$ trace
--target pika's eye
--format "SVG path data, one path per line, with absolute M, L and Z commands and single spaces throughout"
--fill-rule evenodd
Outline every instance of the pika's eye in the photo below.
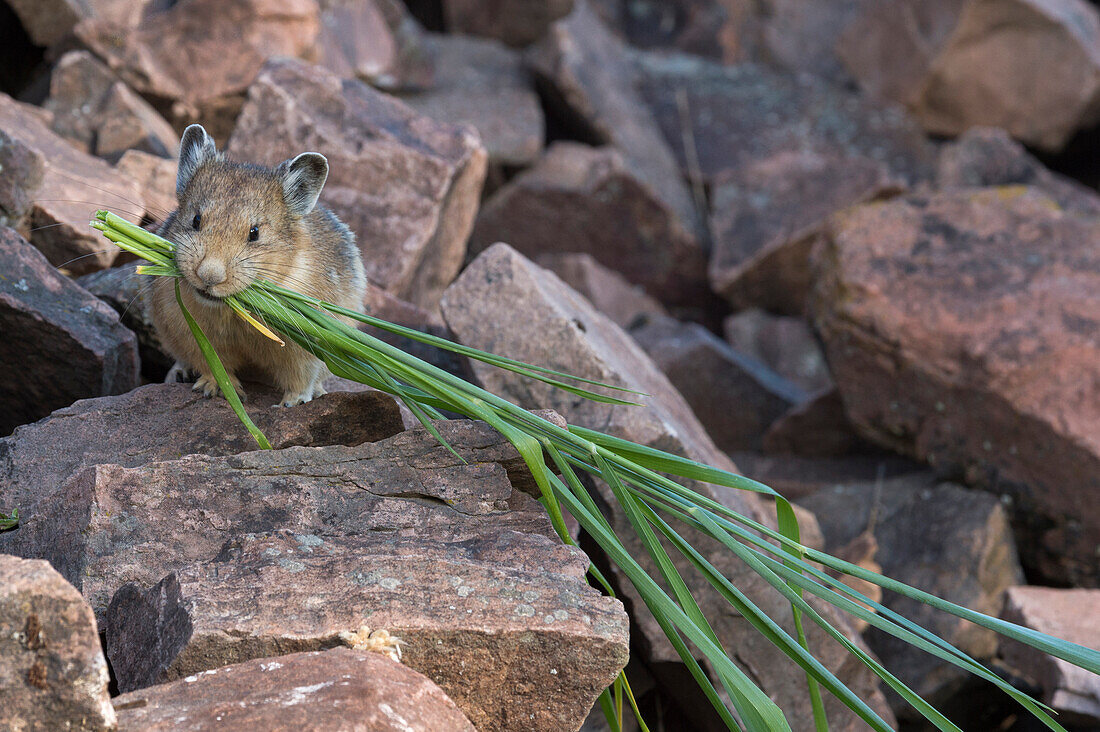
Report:
M 249 231 L 248 240 L 250 242 L 254 242 L 258 240 L 259 235 L 259 231 L 258 226 L 252 226 Z
M 191 221 L 193 229 L 198 230 L 200 229 L 201 221 L 201 213 L 196 213 Z

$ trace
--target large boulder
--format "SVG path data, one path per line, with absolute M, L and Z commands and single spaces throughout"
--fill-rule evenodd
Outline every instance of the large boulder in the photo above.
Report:
M 422 675 L 379 653 L 345 648 L 324 651 L 295 653 L 275 659 L 259 659 L 229 666 L 117 697 L 114 701 L 121 729 L 148 732 L 172 732 L 176 730 L 222 728 L 276 732 L 407 732 L 411 730 L 432 730 L 436 732 L 474 732 L 474 727 L 443 691 Z
M 357 78 L 367 81 L 384 79 L 394 71 L 400 50 L 383 8 L 373 0 L 320 0 L 321 12 L 321 28 L 317 40 L 318 62 L 340 77 L 347 78 Z
M 15 13 L 31 40 L 38 46 L 55 46 L 68 40 L 75 26 L 84 19 L 95 18 L 114 24 L 121 29 L 128 29 L 138 24 L 154 0 L 9 0 L 8 4 Z
M 821 254 L 814 303 L 815 320 L 850 419 L 866 437 L 1014 499 L 1013 516 L 1023 562 L 1036 577 L 1092 585 L 1100 581 L 1095 551 L 1100 538 L 1100 328 L 1100 219 L 1063 211 L 1049 198 L 1024 188 L 963 190 L 860 207 L 837 217 Z
M 659 302 L 647 294 L 637 285 L 632 285 L 617 272 L 602 265 L 592 255 L 580 253 L 544 253 L 535 259 L 539 265 L 555 273 L 565 283 L 588 299 L 596 309 L 624 329 L 628 329 L 643 317 L 667 315 L 666 311 Z
M 45 561 L 31 560 L 0 554 L 0 684 L 4 689 L 4 704 L 0 706 L 0 724 L 4 729 L 36 731 L 71 729 L 105 732 L 116 729 L 116 719 L 108 691 L 109 674 L 92 611 L 78 591 Z
M 6 435 L 18 426 L 36 420 L 79 399 L 126 392 L 140 384 L 137 344 L 134 335 L 122 325 L 116 312 L 57 271 L 43 255 L 10 228 L 0 227 L 0 329 L 5 334 L 0 349 L 0 435 Z M 5 490 L 5 499 L 14 500 L 11 490 Z M 57 442 L 50 451 L 57 451 Z
M 554 275 L 538 267 L 502 243 L 482 252 L 447 291 L 442 302 L 444 316 L 461 343 L 510 357 L 633 389 L 650 396 L 638 398 L 646 407 L 606 405 L 582 400 L 543 384 L 474 363 L 475 374 L 487 389 L 525 406 L 560 409 L 569 422 L 735 471 L 729 459 L 715 446 L 683 398 L 632 339 Z M 733 651 L 735 660 L 753 669 L 756 679 L 786 712 L 794 729 L 813 723 L 803 675 L 714 592 L 697 584 L 696 597 L 726 648 Z M 760 578 L 726 551 L 688 533 L 709 561 L 779 623 L 789 623 L 789 605 Z M 625 577 L 612 568 L 612 574 L 632 607 L 636 638 L 649 662 L 673 674 L 680 659 Z M 819 658 L 865 698 L 889 715 L 872 676 L 837 645 L 809 628 L 811 645 Z M 755 520 L 770 521 L 766 505 L 756 495 L 703 484 L 691 484 L 694 489 Z M 653 574 L 656 570 L 607 488 L 600 487 L 600 497 L 611 509 L 610 522 L 628 549 Z M 855 722 L 832 702 L 826 702 L 837 729 L 854 728 Z M 707 722 L 706 701 L 682 699 L 687 712 Z M 830 608 L 821 608 L 825 616 L 843 626 L 845 622 Z M 682 558 L 677 566 L 686 577 L 694 572 Z
M 272 166 L 286 159 L 289 151 L 315 150 L 328 158 L 331 170 L 321 198 L 356 233 L 370 280 L 399 297 L 430 310 L 435 307 L 442 292 L 461 267 L 485 175 L 488 156 L 472 128 L 433 121 L 418 114 L 399 101 L 355 80 L 342 80 L 322 68 L 289 59 L 270 60 L 254 81 L 227 149 L 236 158 Z

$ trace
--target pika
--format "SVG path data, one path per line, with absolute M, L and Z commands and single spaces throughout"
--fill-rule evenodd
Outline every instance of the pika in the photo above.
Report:
M 216 350 L 236 390 L 242 389 L 237 374 L 248 367 L 284 391 L 280 404 L 291 407 L 323 394 L 322 381 L 328 372 L 322 361 L 292 341 L 281 347 L 240 319 L 223 301 L 260 278 L 352 310 L 361 311 L 367 279 L 353 233 L 333 213 L 316 203 L 328 176 L 328 161 L 319 153 L 305 152 L 272 168 L 227 160 L 201 125 L 192 124 L 185 130 L 180 145 L 176 191 L 179 204 L 157 233 L 176 244 L 176 261 L 182 275 L 180 290 L 183 301 Z M 149 296 L 152 321 L 163 345 L 176 360 L 165 381 L 182 381 L 191 371 L 200 374 L 193 389 L 213 397 L 218 386 L 176 302 L 174 278 L 156 277 Z

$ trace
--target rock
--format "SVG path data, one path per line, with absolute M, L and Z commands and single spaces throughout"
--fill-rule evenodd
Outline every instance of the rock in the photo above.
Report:
M 799 455 L 814 457 L 842 456 L 865 448 L 866 444 L 858 435 L 847 418 L 839 392 L 834 388 L 828 388 L 794 406 L 770 425 L 763 437 L 762 443 L 763 449 L 767 454 Z
M 16 229 L 42 252 L 52 264 L 79 275 L 109 266 L 120 251 L 87 224 L 97 208 L 107 208 L 136 223 L 144 211 L 141 192 L 136 184 L 117 173 L 103 161 L 81 152 L 49 129 L 49 116 L 37 108 L 22 104 L 4 95 L 0 95 L 0 133 L 5 144 L 0 152 L 0 162 L 6 164 L 0 172 L 0 213 L 5 224 Z M 8 145 L 15 145 L 9 154 Z
M 398 46 L 384 13 L 373 0 L 321 0 L 320 31 L 317 42 L 320 64 L 342 78 L 358 78 L 368 81 L 380 78 L 392 72 L 397 61 Z
M 116 312 L 55 270 L 43 256 L 11 229 L 0 228 L 0 323 L 4 336 L 0 351 L 0 374 L 0 435 L 6 435 L 19 425 L 36 420 L 79 399 L 126 392 L 138 385 L 140 367 L 134 335 L 120 324 Z
M 429 310 L 434 309 L 442 292 L 461 267 L 486 170 L 486 153 L 471 128 L 440 123 L 418 115 L 400 102 L 357 81 L 341 80 L 323 69 L 288 59 L 270 61 L 256 78 L 227 149 L 239 159 L 273 165 L 287 158 L 287 150 L 314 150 L 328 157 L 331 171 L 321 199 L 357 234 L 369 280 L 403 299 Z
M 861 207 L 836 218 L 821 256 L 815 296 L 815 321 L 849 417 L 862 434 L 890 448 L 929 462 L 945 474 L 966 475 L 966 481 L 1014 498 L 1013 519 L 1024 563 L 1035 576 L 1092 585 L 1100 580 L 1094 551 L 1100 539 L 1100 327 L 1095 314 L 1100 311 L 1100 220 L 1059 210 L 1052 200 L 1023 187 L 950 192 Z
M 372 283 L 368 283 L 364 301 L 363 312 L 391 323 L 420 331 L 432 335 L 453 340 L 453 336 L 447 327 L 437 309 L 431 312 L 396 297 Z M 452 374 L 468 379 L 469 370 L 468 359 L 464 356 L 370 326 L 362 324 L 359 329 Z M 412 426 L 420 423 L 413 418 Z
M 104 61 L 126 83 L 144 96 L 161 100 L 165 114 L 177 128 L 197 119 L 219 140 L 228 135 L 247 88 L 266 60 L 273 55 L 296 57 L 313 56 L 320 29 L 320 12 L 316 0 L 297 0 L 275 3 L 265 0 L 181 0 L 147 16 L 137 28 L 122 31 L 110 21 L 95 19 L 84 20 L 74 29 L 79 40 Z
M 72 51 L 63 55 L 53 70 L 50 87 L 50 95 L 44 106 L 53 113 L 53 131 L 89 152 L 114 163 L 128 150 L 133 149 L 166 158 L 175 156 L 178 137 L 166 120 L 150 105 L 135 94 L 88 51 Z
M 838 41 L 867 5 L 881 5 L 867 0 L 772 0 L 763 11 L 757 10 L 763 14 L 760 45 L 756 60 L 769 62 L 792 73 L 812 75 L 837 86 L 850 86 L 852 78 L 838 53 Z
M 926 466 L 890 453 L 863 452 L 844 456 L 828 456 L 772 455 L 739 451 L 731 454 L 743 474 L 769 486 L 791 500 L 797 500 L 825 489 L 855 483 L 881 481 L 908 474 L 927 470 Z
M 1100 216 L 1100 198 L 1095 191 L 1070 178 L 1051 172 L 1019 143 L 1015 141 L 1002 129 L 979 127 L 966 131 L 955 141 L 943 145 L 940 150 L 937 167 L 936 184 L 939 188 L 966 188 L 1011 185 L 1028 185 L 1041 191 L 1066 210 Z
M 760 449 L 763 434 L 772 423 L 794 405 L 807 400 L 807 393 L 757 361 L 738 352 L 699 324 L 680 322 L 668 317 L 648 319 L 631 330 L 631 334 L 684 398 L 717 446 L 725 452 Z
M 799 501 L 816 515 L 826 539 L 827 551 L 836 551 L 867 530 L 879 545 L 875 557 L 884 575 L 982 613 L 997 616 L 1005 590 L 1023 579 L 1007 517 L 996 496 L 948 483 L 937 484 L 933 475 L 924 471 L 894 480 L 840 485 L 825 489 Z M 966 681 L 969 674 L 879 630 L 870 630 L 864 635 L 884 665 L 915 691 L 934 704 L 944 701 Z M 998 644 L 997 634 L 913 600 L 889 592 L 882 604 L 926 628 L 977 660 L 993 658 Z
M 763 307 L 786 313 L 801 313 L 811 284 L 810 250 L 829 216 L 835 211 L 865 201 L 889 197 L 904 190 L 904 183 L 892 176 L 884 164 L 866 156 L 838 157 L 802 151 L 782 151 L 728 171 L 716 178 L 712 195 L 711 229 L 713 237 L 713 249 L 709 264 L 709 276 L 712 288 L 736 308 Z
M 206 399 L 183 384 L 153 384 L 118 396 L 81 400 L 37 423 L 24 426 L 0 441 L 0 484 L 5 485 L 5 499 L 18 506 L 23 519 L 34 517 L 37 503 L 53 494 L 71 474 L 91 465 L 108 464 L 135 467 L 146 463 L 196 453 L 213 456 L 234 454 L 255 449 L 255 442 L 223 399 Z M 378 392 L 332 393 L 290 409 L 275 407 L 279 395 L 274 388 L 249 384 L 246 411 L 275 448 L 337 444 L 354 445 L 389 437 L 403 430 L 400 414 L 393 398 Z M 0 551 L 17 538 L 21 531 L 0 533 Z M 81 445 L 81 451 L 57 451 L 57 445 Z
M 1100 123 L 1100 12 L 1085 0 L 986 0 L 964 4 L 951 35 L 929 66 L 915 99 L 914 110 L 928 132 L 954 136 L 977 124 L 1002 127 L 1023 143 L 1056 153 L 1075 132 Z
M 137 183 L 141 189 L 144 201 L 145 215 L 142 219 L 157 224 L 163 223 L 169 214 L 177 208 L 177 202 L 175 188 L 177 173 L 177 161 L 156 156 L 137 150 L 127 150 L 121 157 L 115 167 L 119 174 Z
M 537 257 L 537 263 L 557 275 L 565 283 L 588 299 L 595 308 L 621 328 L 628 329 L 642 317 L 668 315 L 660 303 L 646 294 L 640 287 L 632 285 L 616 272 L 600 264 L 591 255 L 582 253 L 546 253 Z
M 728 63 L 744 60 L 757 54 L 761 29 L 760 15 L 750 0 L 638 0 L 627 3 L 616 0 L 595 0 L 593 5 L 605 22 L 632 45 L 640 48 L 664 51 L 673 49 Z
M 303 533 L 345 534 L 420 527 L 433 518 L 436 504 L 464 513 L 471 525 L 489 522 L 500 532 L 548 519 L 538 509 L 522 513 L 508 510 L 508 501 L 518 501 L 505 474 L 525 470 L 518 454 L 491 430 L 481 424 L 443 423 L 439 431 L 473 463 L 465 466 L 421 428 L 359 446 L 288 447 L 272 451 L 242 452 L 248 446 L 238 446 L 227 458 L 201 455 L 189 444 L 165 459 L 146 453 L 134 468 L 105 462 L 103 457 L 85 467 L 77 465 L 57 489 L 42 497 L 17 531 L 3 535 L 13 554 L 47 558 L 81 590 L 101 617 L 115 591 L 128 582 L 149 586 L 187 564 L 212 558 L 226 539 L 241 533 L 288 529 Z M 457 488 L 470 482 L 478 483 L 480 493 Z M 336 421 L 329 415 L 318 427 L 331 429 Z
M 774 315 L 759 309 L 749 309 L 727 317 L 723 323 L 724 334 L 727 342 L 736 350 L 763 363 L 776 372 L 810 392 L 818 392 L 830 388 L 833 384 L 823 352 L 808 323 L 801 318 Z
M 1020 586 L 1007 589 L 1002 618 L 1092 649 L 1100 647 L 1100 590 L 1068 589 L 1028 586 Z M 1055 709 L 1064 723 L 1088 727 L 1100 724 L 1100 676 L 1011 640 L 1002 641 L 1001 653 L 1008 664 L 1043 691 L 1040 699 Z
M 585 401 L 543 385 L 473 363 L 475 375 L 488 390 L 528 407 L 550 407 L 568 414 L 569 423 L 599 429 L 605 433 L 686 456 L 714 466 L 736 470 L 730 461 L 717 449 L 684 400 L 632 339 L 552 274 L 542 270 L 505 245 L 496 245 L 478 256 L 447 291 L 442 301 L 443 314 L 460 342 L 531 363 L 630 388 L 651 396 L 640 398 L 646 408 L 607 405 Z M 755 670 L 759 683 L 785 710 L 794 729 L 811 718 L 802 673 L 782 660 L 778 651 L 731 613 L 727 602 L 696 585 L 698 601 L 726 648 L 735 649 L 736 657 Z M 787 623 L 790 613 L 785 601 L 729 552 L 699 543 L 705 557 L 779 623 Z M 649 662 L 673 668 L 680 660 L 625 578 L 612 568 L 612 576 L 634 609 L 635 638 Z M 811 645 L 822 660 L 874 706 L 890 716 L 870 674 L 851 664 L 843 665 L 846 656 L 837 645 L 823 645 L 817 631 L 809 628 Z M 691 487 L 743 514 L 767 522 L 765 506 L 756 495 L 693 483 Z M 651 573 L 656 571 L 620 510 L 614 510 L 608 520 L 631 552 Z M 843 711 L 828 701 L 830 719 L 839 730 L 849 723 Z M 612 508 L 617 505 L 604 486 L 599 496 Z M 842 625 L 844 621 L 828 608 L 822 608 L 825 617 Z M 682 559 L 678 569 L 690 577 L 693 573 Z M 689 532 L 686 538 L 697 541 L 700 537 Z
M 527 166 L 538 158 L 545 134 L 543 115 L 531 76 L 518 53 L 493 40 L 432 34 L 423 34 L 417 49 L 430 65 L 432 75 L 426 88 L 399 94 L 403 101 L 419 113 L 444 123 L 470 125 L 478 131 L 492 165 Z
M 78 22 L 86 18 L 95 17 L 125 28 L 133 27 L 139 23 L 147 8 L 155 0 L 9 0 L 8 5 L 12 8 L 35 45 L 49 47 L 66 40 Z
M 131 262 L 113 268 L 96 272 L 77 278 L 76 282 L 87 291 L 109 305 L 118 315 L 123 325 L 133 333 L 137 340 L 142 375 L 154 383 L 161 383 L 174 363 L 173 358 L 164 353 L 148 311 L 141 296 L 142 289 L 149 285 L 148 278 L 137 274 L 138 262 Z
M 676 160 L 635 87 L 638 81 L 634 63 L 621 42 L 612 35 L 587 3 L 581 0 L 569 16 L 555 23 L 547 34 L 529 53 L 529 60 L 542 82 L 551 109 L 584 132 L 581 139 L 614 146 L 621 152 L 628 168 L 675 216 L 684 230 L 693 236 L 701 236 L 704 229 L 699 212 L 679 171 Z
M 427 533 L 373 531 L 358 536 L 338 537 L 280 533 L 231 540 L 215 559 L 176 570 L 147 591 L 127 584 L 114 596 L 107 614 L 107 650 L 122 691 L 195 675 L 238 661 L 279 655 L 289 650 L 320 650 L 381 629 L 400 640 L 401 663 L 436 682 L 480 730 L 576 730 L 598 695 L 625 665 L 628 655 L 628 619 L 620 603 L 584 583 L 587 557 L 551 538 L 549 523 L 532 533 L 496 531 L 484 516 L 480 527 L 450 520 L 451 509 L 435 509 L 422 527 Z M 539 505 L 527 497 L 522 512 L 537 513 Z M 456 497 L 470 489 L 468 485 L 448 489 Z
M 471 236 L 470 249 L 479 253 L 498 241 L 507 243 L 528 256 L 534 257 L 549 253 L 585 253 L 644 288 L 650 295 L 668 304 L 697 305 L 706 297 L 706 256 L 698 241 L 681 225 L 680 221 L 615 149 L 590 147 L 572 142 L 555 142 L 533 168 L 524 171 L 490 197 L 480 213 Z
M 320 652 L 295 653 L 268 660 L 258 659 L 214 670 L 178 681 L 123 695 L 114 699 L 121 728 L 152 732 L 223 727 L 230 729 L 308 732 L 406 732 L 410 730 L 437 730 L 441 732 L 471 732 L 475 729 L 443 691 L 422 675 L 378 653 L 339 648 Z
M 575 0 L 444 0 L 443 8 L 446 25 L 450 31 L 494 38 L 513 46 L 525 46 L 541 38 L 546 32 L 551 23 L 570 14 Z
M 109 673 L 100 643 L 93 613 L 79 593 L 45 561 L 0 555 L 0 684 L 5 690 L 5 702 L 0 708 L 0 726 L 6 729 L 36 731 L 71 729 L 106 731 L 116 729 L 116 719 L 108 691 Z

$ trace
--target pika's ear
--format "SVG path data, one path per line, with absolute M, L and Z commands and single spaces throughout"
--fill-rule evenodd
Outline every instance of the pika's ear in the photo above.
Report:
M 280 164 L 276 170 L 281 180 L 287 207 L 293 215 L 304 216 L 313 210 L 326 181 L 329 169 L 327 159 L 319 153 L 307 152 Z
M 196 171 L 203 163 L 216 157 L 217 153 L 215 143 L 202 126 L 198 124 L 192 124 L 185 129 L 180 144 L 179 158 L 176 189 L 177 197 L 182 197 L 187 186 Z

